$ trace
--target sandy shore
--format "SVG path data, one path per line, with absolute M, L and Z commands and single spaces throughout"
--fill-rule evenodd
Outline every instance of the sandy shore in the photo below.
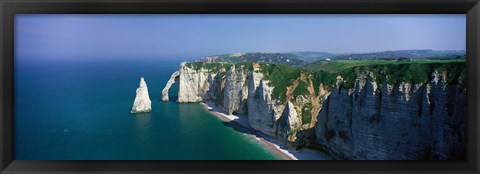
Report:
M 289 149 L 276 140 L 272 138 L 257 131 L 250 127 L 248 120 L 246 117 L 237 116 L 233 115 L 228 115 L 224 113 L 211 102 L 207 101 L 202 103 L 205 108 L 214 115 L 215 115 L 223 121 L 226 122 L 230 122 L 232 126 L 247 134 L 257 140 L 268 149 L 280 157 L 285 160 L 327 160 L 331 159 L 328 156 L 316 151 L 311 150 L 295 151 Z

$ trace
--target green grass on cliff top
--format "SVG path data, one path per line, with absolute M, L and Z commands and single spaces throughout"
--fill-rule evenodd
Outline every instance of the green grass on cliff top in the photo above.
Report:
M 300 80 L 297 88 L 293 91 L 292 96 L 293 101 L 298 95 L 309 95 L 308 88 L 311 79 L 317 96 L 320 84 L 332 87 L 336 82 L 337 75 L 341 75 L 345 81 L 342 87 L 347 88 L 353 88 L 355 81 L 360 74 L 365 71 L 371 71 L 376 79 L 371 79 L 381 86 L 383 84 L 395 84 L 400 82 L 419 83 L 427 82 L 431 77 L 431 72 L 437 71 L 441 73 L 445 71 L 448 72 L 447 81 L 448 84 L 456 83 L 458 78 L 465 79 L 466 69 L 465 59 L 453 59 L 451 60 L 430 60 L 408 61 L 382 60 L 349 60 L 327 61 L 320 61 L 309 65 L 305 68 L 302 68 L 279 64 L 261 63 L 261 72 L 265 74 L 264 79 L 269 81 L 269 85 L 274 87 L 271 95 L 272 99 L 278 99 L 282 105 L 286 103 L 287 95 L 286 97 L 287 87 L 292 85 L 294 81 L 303 75 L 310 78 Z M 223 68 L 228 72 L 235 65 L 237 71 L 246 70 L 253 71 L 253 63 L 249 62 L 235 63 L 215 63 L 193 62 L 185 65 L 196 70 L 205 69 L 211 72 L 218 73 L 217 77 L 223 78 L 227 73 L 219 71 Z M 310 123 L 312 115 L 311 112 L 312 107 L 310 102 L 300 109 L 302 109 L 302 124 Z M 463 89 L 466 85 L 466 81 L 463 80 Z M 224 102 L 220 100 L 216 101 L 220 103 Z M 223 99 L 223 97 L 218 98 Z
M 437 63 L 449 63 L 464 62 L 467 60 L 465 59 L 454 59 L 436 60 L 432 60 L 427 59 L 423 60 L 406 61 L 386 60 L 341 60 L 327 61 L 325 60 L 314 62 L 305 66 L 307 69 L 316 70 L 324 70 L 330 72 L 337 72 L 342 71 L 347 68 L 351 68 L 359 66 L 382 65 L 389 65 L 410 64 L 414 64 Z
M 262 66 L 261 70 L 265 75 L 264 79 L 269 80 L 270 85 L 274 87 L 272 94 L 272 98 L 279 99 L 282 103 L 286 102 L 286 94 L 287 86 L 290 86 L 302 73 L 307 76 L 310 76 L 316 93 L 318 96 L 318 88 L 321 83 L 327 86 L 333 86 L 336 82 L 336 76 L 341 75 L 345 81 L 343 88 L 353 88 L 355 81 L 360 74 L 365 71 L 371 71 L 376 79 L 371 79 L 381 85 L 386 83 L 392 85 L 401 82 L 405 82 L 417 84 L 426 82 L 430 78 L 432 72 L 437 71 L 441 74 L 444 70 L 448 72 L 447 81 L 448 85 L 456 82 L 459 77 L 465 79 L 466 59 L 449 59 L 447 60 L 425 60 L 407 61 L 385 60 L 347 60 L 325 61 L 319 61 L 308 65 L 304 68 L 295 67 L 286 65 L 276 64 L 260 63 Z M 235 64 L 236 70 L 243 69 L 254 70 L 251 62 L 240 63 L 215 63 L 193 62 L 186 65 L 197 70 L 203 68 L 217 73 L 223 67 L 228 71 Z M 306 87 L 309 85 L 302 82 L 294 92 L 294 96 L 308 94 Z M 465 86 L 467 81 L 463 80 Z

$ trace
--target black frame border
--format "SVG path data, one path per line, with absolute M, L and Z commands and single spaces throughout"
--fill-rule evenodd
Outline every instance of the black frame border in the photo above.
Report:
M 479 173 L 479 160 L 480 154 L 478 142 L 480 138 L 478 113 L 480 106 L 479 80 L 480 70 L 479 62 L 480 40 L 480 5 L 479 0 L 439 0 L 435 1 L 421 0 L 314 0 L 310 1 L 302 0 L 249 0 L 245 1 L 237 0 L 99 0 L 45 0 L 41 1 L 31 0 L 0 0 L 0 41 L 0 115 L 0 173 L 141 173 L 145 172 L 170 173 L 211 173 L 215 172 L 228 173 L 254 172 L 259 173 L 357 173 L 404 173 L 408 172 L 421 173 Z M 467 98 L 468 102 L 467 107 L 468 120 L 467 131 L 467 160 L 463 161 L 31 161 L 13 160 L 13 133 L 14 47 L 14 15 L 23 13 L 40 14 L 154 14 L 158 13 L 175 14 L 321 14 L 466 14 L 467 22 Z

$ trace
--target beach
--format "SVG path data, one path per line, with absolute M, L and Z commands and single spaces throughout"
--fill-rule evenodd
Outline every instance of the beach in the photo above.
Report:
M 202 102 L 202 104 L 206 110 L 207 110 L 211 113 L 216 116 L 224 122 L 228 122 L 237 129 L 252 137 L 258 141 L 265 147 L 275 154 L 280 157 L 284 160 L 331 160 L 331 158 L 324 154 L 320 152 L 308 149 L 304 149 L 303 151 L 295 151 L 290 149 L 284 145 L 279 142 L 279 141 L 272 138 L 257 131 L 250 127 L 247 117 L 244 116 L 228 115 L 223 112 L 210 101 L 206 101 Z

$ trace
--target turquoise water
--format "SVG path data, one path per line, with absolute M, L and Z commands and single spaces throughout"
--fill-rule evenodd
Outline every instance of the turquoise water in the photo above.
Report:
M 178 61 L 158 61 L 69 62 L 45 62 L 15 63 L 15 91 L 14 140 L 14 159 L 19 160 L 198 160 L 239 160 L 243 159 L 254 160 L 280 159 L 276 156 L 251 137 L 235 130 L 207 111 L 199 103 L 179 104 L 172 102 L 161 102 L 161 91 L 172 73 L 180 66 Z M 131 114 L 130 110 L 135 97 L 135 91 L 142 75 L 146 80 L 152 102 L 152 112 L 143 114 Z M 175 97 L 177 86 L 173 86 L 170 95 Z

